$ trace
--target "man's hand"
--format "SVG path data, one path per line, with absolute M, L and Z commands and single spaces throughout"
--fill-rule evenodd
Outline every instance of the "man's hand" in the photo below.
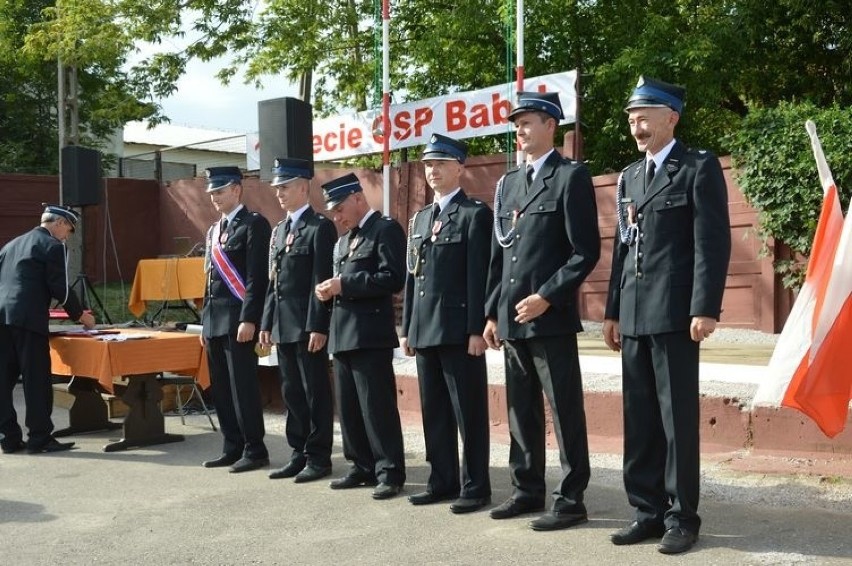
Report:
M 706 338 L 709 338 L 716 328 L 717 320 L 711 317 L 696 316 L 691 319 L 690 334 L 693 341 L 700 342 Z
M 91 313 L 85 312 L 80 316 L 79 322 L 87 329 L 93 329 L 95 326 L 95 318 Z
M 528 323 L 542 315 L 550 306 L 549 302 L 538 294 L 534 294 L 525 298 L 515 305 L 517 315 L 515 321 L 522 324 Z
M 410 357 L 415 355 L 415 350 L 409 346 L 408 341 L 406 337 L 402 337 L 400 340 L 400 347 L 403 352 L 406 356 Z
M 265 348 L 271 347 L 271 332 L 261 330 L 258 335 L 258 341 L 261 346 Z
M 493 319 L 488 319 L 482 336 L 489 348 L 497 350 L 501 349 L 501 344 L 500 339 L 497 333 L 497 322 Z
M 328 335 L 316 332 L 311 332 L 309 335 L 308 347 L 308 351 L 312 353 L 318 352 L 322 350 L 326 343 Z
M 603 338 L 606 345 L 612 350 L 616 352 L 621 352 L 621 343 L 620 326 L 618 321 L 611 319 L 606 319 L 603 324 Z
M 339 277 L 334 277 L 318 284 L 315 288 L 315 293 L 318 299 L 324 302 L 329 300 L 335 296 L 339 295 L 342 291 L 342 285 Z
M 242 343 L 251 341 L 254 338 L 256 326 L 254 323 L 248 322 L 241 322 L 238 327 L 237 334 L 237 341 Z
M 470 335 L 468 343 L 468 354 L 472 356 L 480 356 L 484 355 L 488 345 L 483 337 L 479 335 Z

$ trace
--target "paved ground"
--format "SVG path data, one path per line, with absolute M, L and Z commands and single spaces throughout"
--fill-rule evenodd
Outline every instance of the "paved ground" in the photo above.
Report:
M 116 433 L 98 433 L 74 438 L 80 449 L 57 455 L 0 455 L 0 564 L 353 564 L 357 565 L 400 564 L 670 564 L 852 564 L 852 478 L 735 473 L 719 454 L 709 458 L 704 466 L 701 539 L 693 552 L 677 557 L 660 556 L 652 543 L 619 548 L 609 544 L 608 535 L 631 516 L 621 487 L 620 456 L 595 449 L 592 480 L 586 496 L 591 522 L 569 531 L 537 534 L 527 527 L 529 517 L 494 522 L 485 511 L 468 516 L 453 516 L 444 504 L 416 509 L 403 498 L 378 503 L 369 497 L 369 490 L 331 491 L 325 481 L 305 485 L 267 479 L 265 471 L 237 475 L 200 468 L 200 462 L 219 453 L 220 441 L 202 416 L 192 416 L 184 427 L 176 417 L 167 417 L 167 430 L 187 435 L 185 442 L 119 453 L 102 453 L 101 448 Z M 406 426 L 408 494 L 420 491 L 428 474 L 418 426 Z M 492 479 L 495 505 L 508 496 L 507 446 L 495 443 L 492 450 Z M 275 466 L 283 464 L 282 416 L 268 415 L 268 438 Z M 335 476 L 345 472 L 338 435 L 335 439 Z M 550 485 L 557 477 L 556 454 L 549 454 Z M 67 411 L 56 409 L 56 424 L 63 427 Z

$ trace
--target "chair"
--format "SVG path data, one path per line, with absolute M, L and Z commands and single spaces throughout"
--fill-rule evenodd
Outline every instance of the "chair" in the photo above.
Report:
M 203 396 L 194 377 L 183 375 L 174 375 L 160 374 L 157 379 L 161 386 L 166 385 L 174 385 L 176 392 L 177 410 L 180 415 L 182 424 L 185 424 L 185 405 L 191 400 L 193 396 L 197 396 L 208 419 L 213 430 L 218 431 L 213 421 L 209 410 L 203 398 Z M 181 386 L 192 386 L 192 391 L 189 397 L 184 404 L 181 395 Z

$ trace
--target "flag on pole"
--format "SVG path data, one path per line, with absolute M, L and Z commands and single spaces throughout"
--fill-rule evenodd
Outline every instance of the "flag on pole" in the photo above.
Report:
M 769 363 L 766 379 L 760 384 L 752 405 L 781 405 L 798 409 L 810 417 L 827 436 L 833 437 L 843 430 L 846 421 L 852 382 L 852 324 L 852 215 L 847 215 L 845 223 L 837 189 L 824 155 L 814 124 L 809 120 L 806 124 L 824 192 L 824 199 L 805 279 Z

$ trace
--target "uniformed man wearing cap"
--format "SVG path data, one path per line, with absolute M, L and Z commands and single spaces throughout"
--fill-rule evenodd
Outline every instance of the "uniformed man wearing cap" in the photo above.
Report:
M 713 333 L 720 315 L 731 246 L 726 185 L 718 158 L 705 151 L 690 150 L 673 136 L 684 106 L 685 89 L 643 76 L 635 88 L 626 107 L 630 131 L 644 157 L 621 171 L 617 193 L 618 220 L 604 327 L 604 340 L 611 349 L 622 352 L 624 421 L 624 480 L 629 502 L 635 509 L 634 522 L 611 535 L 613 544 L 624 545 L 662 537 L 658 550 L 669 555 L 686 551 L 696 542 L 701 522 L 697 512 L 699 493 L 699 392 L 698 387 L 699 343 Z
M 333 354 L 339 418 L 345 456 L 353 465 L 344 477 L 331 482 L 331 489 L 346 489 L 376 484 L 372 497 L 376 499 L 389 499 L 399 494 L 406 479 L 402 434 L 397 402 L 395 375 L 392 364 L 393 351 L 398 345 L 392 296 L 403 289 L 405 278 L 405 233 L 397 222 L 371 209 L 356 175 L 349 174 L 322 185 L 327 210 L 331 211 L 334 221 L 347 232 L 336 242 L 334 254 L 334 276 L 316 286 L 317 296 L 323 301 L 333 301 L 329 338 L 329 351 Z
M 268 282 L 268 254 L 271 231 L 268 221 L 258 213 L 250 212 L 241 202 L 242 190 L 242 175 L 238 167 L 216 167 L 207 170 L 208 181 L 207 192 L 214 207 L 221 217 L 207 232 L 205 263 L 207 278 L 202 316 L 202 341 L 205 345 L 215 406 L 223 438 L 222 455 L 202 464 L 209 468 L 230 466 L 229 471 L 235 473 L 252 470 L 269 465 L 268 452 L 263 439 L 265 433 L 260 392 L 257 375 L 258 360 L 255 351 Z
M 313 210 L 309 202 L 310 180 L 313 176 L 311 161 L 292 159 L 275 159 L 271 185 L 286 216 L 273 230 L 269 252 L 270 279 L 260 334 L 260 344 L 266 348 L 275 343 L 282 394 L 287 409 L 286 438 L 292 450 L 288 463 L 268 475 L 273 479 L 294 477 L 296 484 L 317 480 L 330 475 L 333 431 L 333 401 L 328 369 L 327 339 L 330 313 L 329 306 L 318 299 L 314 292 L 315 286 L 332 276 L 332 254 L 337 232 L 331 220 Z
M 72 320 L 78 321 L 88 328 L 93 328 L 95 323 L 93 316 L 83 311 L 79 299 L 69 286 L 65 242 L 74 231 L 80 217 L 74 210 L 63 206 L 47 205 L 42 214 L 40 226 L 12 240 L 0 249 L 0 429 L 2 453 L 9 454 L 26 449 L 30 453 L 55 452 L 71 449 L 75 443 L 59 443 L 53 436 L 54 425 L 51 418 L 53 403 L 49 346 L 49 308 L 52 300 L 57 300 Z M 22 431 L 13 404 L 13 391 L 20 375 L 22 377 L 27 415 L 28 441 L 24 444 Z
M 483 336 L 492 348 L 504 347 L 511 444 L 509 462 L 513 491 L 509 499 L 490 512 L 493 519 L 503 519 L 544 509 L 546 497 L 545 468 L 545 418 L 542 391 L 550 404 L 562 468 L 562 477 L 552 493 L 550 511 L 529 524 L 534 530 L 551 530 L 567 528 L 587 521 L 584 493 L 590 477 L 589 455 L 576 333 L 582 331 L 578 307 L 578 289 L 599 260 L 600 244 L 595 196 L 591 176 L 585 166 L 563 158 L 552 146 L 559 121 L 563 116 L 558 93 L 524 92 L 508 118 L 514 122 L 520 147 L 526 154 L 526 165 L 508 173 L 499 181 L 495 197 L 495 219 L 486 311 L 489 319 Z
M 451 500 L 450 510 L 455 513 L 473 512 L 490 503 L 488 394 L 485 356 L 486 344 L 482 336 L 485 324 L 484 302 L 493 217 L 489 208 L 480 201 L 469 198 L 459 184 L 468 150 L 465 143 L 439 134 L 433 134 L 422 156 L 427 181 L 434 192 L 434 202 L 416 213 L 409 226 L 407 253 L 408 276 L 406 282 L 401 345 L 407 356 L 416 355 L 426 453 L 431 470 L 425 491 L 409 496 L 415 506 Z M 461 475 L 459 468 L 458 434 L 464 442 Z

